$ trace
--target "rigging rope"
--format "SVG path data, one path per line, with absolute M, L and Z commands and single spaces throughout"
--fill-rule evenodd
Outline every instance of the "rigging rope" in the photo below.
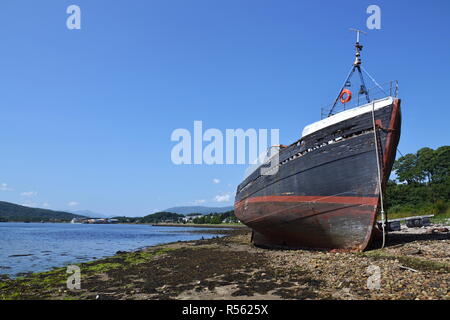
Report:
M 383 235 L 382 246 L 381 248 L 384 248 L 385 244 L 385 239 L 386 235 L 385 230 L 385 218 L 384 205 L 382 188 L 381 171 L 380 160 L 379 155 L 378 144 L 378 140 L 375 121 L 375 102 L 372 102 L 372 114 L 373 126 L 374 134 L 375 146 L 377 163 L 378 177 L 378 185 L 380 196 L 381 215 L 382 225 L 382 231 Z
M 372 81 L 373 82 L 374 82 L 377 87 L 378 85 L 378 87 L 386 96 L 387 94 L 383 89 L 376 81 L 367 71 L 364 67 L 360 66 L 361 68 L 367 75 Z

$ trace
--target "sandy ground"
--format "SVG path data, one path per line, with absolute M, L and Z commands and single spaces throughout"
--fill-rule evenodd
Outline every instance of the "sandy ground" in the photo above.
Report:
M 450 299 L 450 233 L 444 229 L 436 230 L 436 226 L 419 229 L 407 229 L 390 234 L 386 248 L 367 251 L 362 253 L 338 253 L 301 250 L 271 250 L 254 247 L 250 242 L 250 231 L 246 228 L 229 229 L 227 237 L 195 241 L 174 243 L 150 248 L 134 252 L 120 252 L 112 257 L 79 265 L 81 270 L 81 289 L 68 290 L 66 269 L 61 268 L 45 273 L 31 275 L 22 279 L 0 281 L 0 299 L 240 299 Z

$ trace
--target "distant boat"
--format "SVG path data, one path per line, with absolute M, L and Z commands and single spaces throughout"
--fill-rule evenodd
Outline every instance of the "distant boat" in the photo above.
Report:
M 349 251 L 363 251 L 375 236 L 381 234 L 375 220 L 382 204 L 381 197 L 391 172 L 400 136 L 401 123 L 400 100 L 397 96 L 397 82 L 390 82 L 388 89 L 384 89 L 373 80 L 377 86 L 374 90 L 366 90 L 361 69 L 359 31 L 356 43 L 356 58 L 350 73 L 330 110 L 325 114 L 325 118 L 304 128 L 301 139 L 288 146 L 278 146 L 277 161 L 273 166 L 274 156 L 252 173 L 238 186 L 235 201 L 235 216 L 253 230 L 252 241 L 255 245 L 270 247 L 333 249 Z M 356 108 L 348 108 L 352 95 L 350 78 L 355 71 L 359 73 L 361 81 Z M 360 94 L 364 99 L 365 103 L 359 103 Z M 291 118 L 295 115 L 280 114 Z

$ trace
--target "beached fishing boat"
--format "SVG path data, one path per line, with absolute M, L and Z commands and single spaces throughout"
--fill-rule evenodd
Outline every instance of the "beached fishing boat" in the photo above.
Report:
M 383 211 L 383 194 L 393 165 L 400 136 L 401 121 L 400 100 L 397 96 L 398 86 L 396 80 L 381 86 L 371 77 L 361 65 L 360 53 L 362 49 L 359 39 L 360 30 L 357 30 L 356 56 L 351 69 L 336 99 L 330 108 L 322 109 L 323 119 L 307 126 L 303 130 L 301 138 L 288 146 L 278 146 L 275 154 L 252 173 L 238 186 L 235 201 L 235 213 L 238 218 L 253 230 L 252 241 L 255 245 L 273 247 L 331 249 L 358 251 L 364 250 L 381 230 L 376 221 L 377 212 Z M 355 73 L 359 74 L 360 84 L 352 94 L 352 77 Z M 375 83 L 374 89 L 367 89 L 364 80 L 364 73 Z

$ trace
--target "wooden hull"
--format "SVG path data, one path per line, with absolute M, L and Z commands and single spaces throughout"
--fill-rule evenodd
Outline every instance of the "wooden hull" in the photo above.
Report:
M 258 170 L 240 184 L 236 195 L 235 214 L 240 220 L 254 230 L 252 240 L 255 245 L 274 247 L 329 249 L 362 251 L 368 246 L 376 231 L 375 220 L 379 205 L 378 173 L 372 117 L 370 112 L 319 130 L 280 152 L 280 165 L 275 175 L 261 175 Z M 394 99 L 392 104 L 377 110 L 375 113 L 383 189 L 387 182 L 395 156 L 400 134 L 400 99 Z

